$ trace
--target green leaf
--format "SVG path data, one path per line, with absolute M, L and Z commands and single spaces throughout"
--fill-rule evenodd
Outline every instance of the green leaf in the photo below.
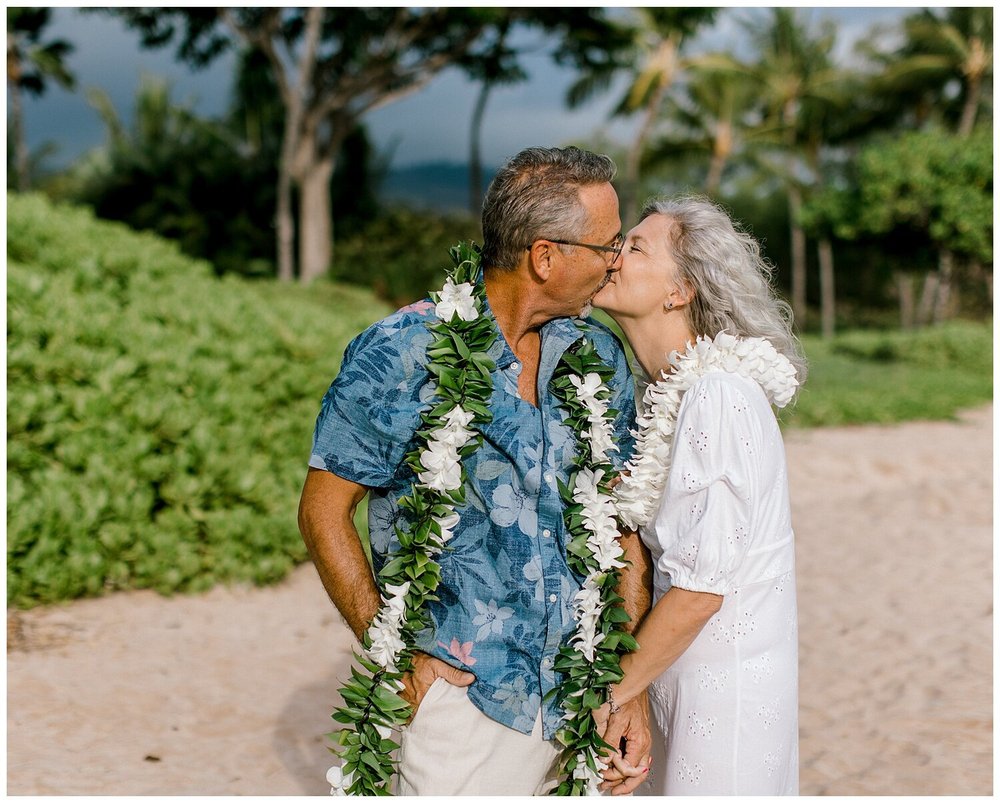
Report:
M 380 572 L 380 577 L 392 579 L 401 572 L 408 562 L 407 556 L 398 556 L 393 558 L 385 564 Z

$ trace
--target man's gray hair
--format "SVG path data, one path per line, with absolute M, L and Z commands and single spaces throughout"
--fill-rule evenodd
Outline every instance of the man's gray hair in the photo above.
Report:
M 694 291 L 694 299 L 685 308 L 689 327 L 694 334 L 714 337 L 723 331 L 738 337 L 759 337 L 768 339 L 777 351 L 785 355 L 795 367 L 800 385 L 806 379 L 807 365 L 799 342 L 792 331 L 792 311 L 789 305 L 775 294 L 771 285 L 772 266 L 762 257 L 758 242 L 749 234 L 736 226 L 725 211 L 706 197 L 684 196 L 672 199 L 653 198 L 646 202 L 640 215 L 640 221 L 656 213 L 668 219 L 667 236 L 680 278 Z
M 587 212 L 580 200 L 579 189 L 585 186 L 610 182 L 617 171 L 611 158 L 574 147 L 560 148 L 531 147 L 519 152 L 497 174 L 487 190 L 482 211 L 482 226 L 484 241 L 481 261 L 485 267 L 512 270 L 518 265 L 525 249 L 538 239 L 547 238 L 578 240 L 588 225 Z

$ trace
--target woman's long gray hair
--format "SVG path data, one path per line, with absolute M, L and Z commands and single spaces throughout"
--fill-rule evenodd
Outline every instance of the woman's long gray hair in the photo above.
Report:
M 792 311 L 789 305 L 775 294 L 770 283 L 772 267 L 761 255 L 759 243 L 750 235 L 736 226 L 725 211 L 707 198 L 695 196 L 685 196 L 672 199 L 654 198 L 647 201 L 642 210 L 640 221 L 656 213 L 669 219 L 668 237 L 680 277 L 694 292 L 694 298 L 686 308 L 690 328 L 693 334 L 714 337 L 723 331 L 738 337 L 764 337 L 794 365 L 800 386 L 806 379 L 807 365 L 799 342 L 792 331 Z

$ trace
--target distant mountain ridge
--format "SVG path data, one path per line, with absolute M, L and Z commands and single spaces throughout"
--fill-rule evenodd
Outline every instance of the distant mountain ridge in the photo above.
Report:
M 465 163 L 434 161 L 390 169 L 382 181 L 377 193 L 380 201 L 402 203 L 413 208 L 452 213 L 469 213 L 469 165 Z M 500 168 L 495 167 L 483 167 L 483 191 Z

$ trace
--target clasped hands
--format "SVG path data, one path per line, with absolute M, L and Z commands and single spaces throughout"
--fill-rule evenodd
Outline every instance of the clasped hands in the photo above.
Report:
M 647 779 L 652 759 L 650 749 L 652 744 L 649 720 L 649 711 L 646 692 L 642 691 L 637 697 L 622 705 L 612 716 L 608 702 L 595 710 L 594 715 L 598 731 L 606 742 L 616 748 L 610 755 L 611 763 L 603 773 L 604 781 L 599 787 L 601 791 L 610 791 L 612 795 L 629 795 Z

